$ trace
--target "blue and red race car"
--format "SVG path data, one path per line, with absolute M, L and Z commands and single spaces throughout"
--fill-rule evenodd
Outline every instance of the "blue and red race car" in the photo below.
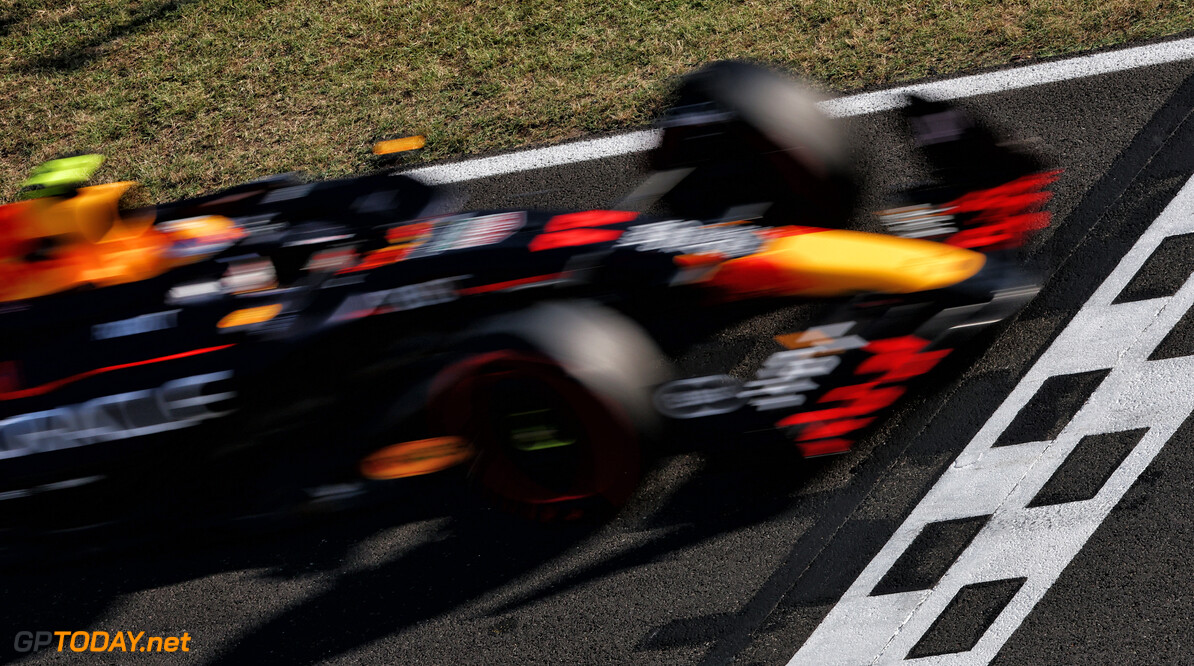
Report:
M 652 160 L 654 172 L 623 210 L 450 210 L 437 189 L 394 171 L 317 183 L 281 176 L 143 210 L 121 210 L 118 201 L 130 184 L 81 185 L 99 163 L 91 156 L 52 161 L 30 181 L 29 198 L 0 208 L 0 523 L 15 529 L 63 519 L 86 523 L 90 507 L 165 507 L 189 485 L 220 486 L 236 495 L 248 486 L 276 484 L 278 468 L 294 488 L 341 488 L 355 494 L 405 478 L 461 468 L 489 498 L 545 521 L 605 513 L 627 501 L 652 453 L 662 445 L 786 441 L 806 457 L 842 453 L 921 378 L 982 331 L 1019 310 L 1037 291 L 1037 279 L 1019 265 L 1017 247 L 1047 223 L 1047 187 L 1055 177 L 1034 158 L 998 144 L 988 131 L 945 104 L 914 99 L 907 110 L 915 138 L 937 170 L 938 183 L 905 194 L 906 202 L 881 214 L 889 234 L 846 230 L 857 188 L 842 138 L 799 85 L 768 69 L 725 61 L 683 79 Z M 718 348 L 718 332 L 751 317 L 783 311 L 795 302 L 818 304 L 815 321 L 779 317 L 769 354 L 740 357 Z

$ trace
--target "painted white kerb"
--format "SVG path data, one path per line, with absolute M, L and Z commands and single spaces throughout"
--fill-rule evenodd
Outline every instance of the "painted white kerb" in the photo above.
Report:
M 895 108 L 903 104 L 904 95 L 912 93 L 939 100 L 955 99 L 1010 90 L 1179 61 L 1194 59 L 1194 37 L 990 72 L 836 98 L 822 103 L 821 108 L 831 116 L 844 117 L 868 114 Z M 650 150 L 658 144 L 658 131 L 647 130 L 500 155 L 414 169 L 406 173 L 430 184 L 442 184 L 467 181 L 523 171 L 601 159 Z
M 906 661 L 919 664 L 988 664 L 1155 456 L 1194 409 L 1194 356 L 1148 361 L 1149 355 L 1194 302 L 1194 280 L 1188 280 L 1174 296 L 1112 305 L 1113 301 L 1166 236 L 1194 232 L 1194 182 L 1192 178 L 1043 354 L 797 652 L 789 664 L 884 664 L 901 662 L 964 585 L 1025 576 L 1026 582 L 971 651 Z M 868 595 L 927 523 L 980 515 L 992 517 L 933 589 L 872 597 Z M 1093 499 L 1030 509 L 1026 507 L 1083 436 L 1148 427 L 1148 431 Z M 990 448 L 1048 377 L 1110 368 L 1103 382 L 1055 440 Z

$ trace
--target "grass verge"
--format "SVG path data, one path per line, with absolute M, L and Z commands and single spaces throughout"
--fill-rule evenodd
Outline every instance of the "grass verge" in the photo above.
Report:
M 1056 55 L 1194 30 L 1194 0 L 909 0 L 899 3 L 870 0 L 520 0 L 330 0 L 319 4 L 296 0 L 91 0 L 59 1 L 11 0 L 0 8 L 0 198 L 8 199 L 33 165 L 56 154 L 78 150 L 100 151 L 110 156 L 100 178 L 141 180 L 148 200 L 175 198 L 275 172 L 305 170 L 323 178 L 365 169 L 368 144 L 378 136 L 423 133 L 429 140 L 418 161 L 555 141 L 592 133 L 646 125 L 660 109 L 669 79 L 715 58 L 752 58 L 802 72 L 839 91 L 1032 58 Z

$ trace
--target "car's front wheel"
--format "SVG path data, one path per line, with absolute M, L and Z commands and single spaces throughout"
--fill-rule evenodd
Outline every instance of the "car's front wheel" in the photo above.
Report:
M 476 452 L 469 476 L 492 501 L 534 519 L 553 521 L 607 516 L 628 501 L 641 476 L 657 423 L 650 401 L 650 390 L 664 375 L 666 365 L 648 337 L 628 319 L 603 308 L 582 304 L 545 304 L 489 322 L 467 340 L 468 353 L 440 373 L 433 388 L 432 415 L 444 428 L 470 441 Z

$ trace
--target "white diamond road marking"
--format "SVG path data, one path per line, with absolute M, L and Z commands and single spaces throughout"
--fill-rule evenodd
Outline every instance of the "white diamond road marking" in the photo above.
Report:
M 870 563 L 791 660 L 789 664 L 988 664 L 1155 456 L 1194 409 L 1194 356 L 1150 361 L 1146 359 L 1194 302 L 1194 280 L 1189 279 L 1174 296 L 1112 305 L 1113 301 L 1166 236 L 1194 232 L 1194 182 L 1191 178 L 1024 377 Z M 907 655 L 964 585 L 1018 577 L 1028 579 L 971 651 L 906 660 Z M 932 589 L 878 596 L 867 596 L 928 523 L 991 514 L 991 519 Z M 1026 507 L 1084 436 L 1142 428 L 1150 429 L 1093 499 L 1048 506 Z M 990 447 L 1049 377 L 1106 368 L 1110 373 L 1055 440 Z
M 1041 63 L 840 97 L 822 102 L 821 109 L 832 117 L 849 117 L 883 111 L 903 106 L 906 94 L 916 94 L 937 100 L 948 100 L 1010 90 L 1186 60 L 1194 59 L 1194 37 Z M 646 130 L 546 147 L 413 169 L 405 173 L 429 184 L 454 183 L 647 151 L 658 145 L 659 131 Z

